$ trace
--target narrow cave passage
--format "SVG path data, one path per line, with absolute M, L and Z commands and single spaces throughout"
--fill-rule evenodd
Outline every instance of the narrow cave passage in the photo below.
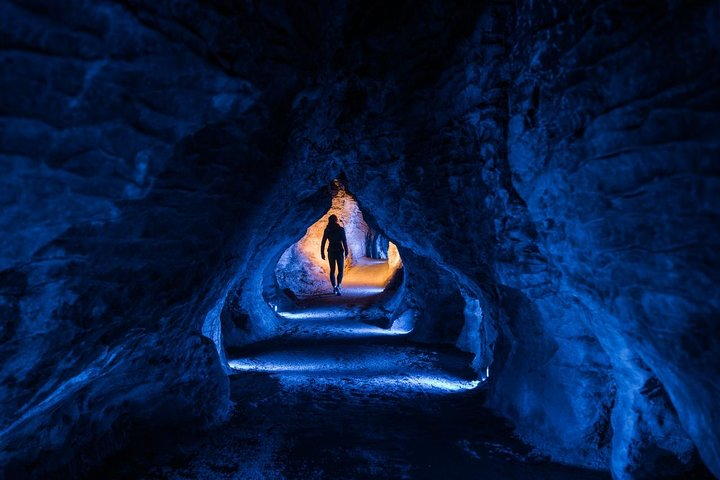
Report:
M 304 236 L 286 249 L 278 261 L 274 271 L 277 289 L 292 301 L 295 308 L 289 307 L 286 301 L 270 302 L 274 310 L 283 318 L 318 316 L 319 312 L 313 311 L 313 307 L 328 307 L 334 305 L 345 305 L 348 312 L 359 306 L 367 306 L 387 300 L 388 296 L 396 292 L 402 280 L 403 266 L 397 246 L 388 240 L 382 232 L 368 225 L 356 200 L 341 180 L 334 179 L 329 186 L 331 205 L 327 212 L 308 228 Z M 324 232 L 331 217 L 337 220 L 345 235 L 347 251 L 343 259 L 342 294 L 335 298 L 329 278 L 330 272 L 328 258 L 330 247 L 326 244 L 323 253 L 321 245 Z
M 442 344 L 414 345 L 407 341 L 413 327 L 398 319 L 391 320 L 393 307 L 402 301 L 404 269 L 398 248 L 377 229 L 368 225 L 356 200 L 342 181 L 335 179 L 330 186 L 331 206 L 325 214 L 308 228 L 304 236 L 284 251 L 273 272 L 275 282 L 266 282 L 270 286 L 264 294 L 265 299 L 279 319 L 279 334 L 271 340 L 232 350 L 228 364 L 236 372 L 267 372 L 282 382 L 303 385 L 311 381 L 340 389 L 353 388 L 378 393 L 434 390 L 448 392 L 475 388 L 479 383 L 469 365 L 468 354 Z M 327 252 L 321 252 L 321 240 L 330 216 L 335 216 L 345 232 L 347 251 L 341 295 L 334 292 L 328 277 L 328 261 L 323 257 L 333 246 L 326 246 Z
M 329 210 L 307 229 L 306 234 L 283 252 L 271 273 L 262 297 L 278 318 L 280 331 L 272 338 L 228 350 L 232 401 L 235 405 L 231 421 L 194 437 L 159 446 L 156 450 L 117 457 L 96 474 L 108 478 L 260 478 L 265 479 L 304 478 L 439 478 L 451 471 L 454 478 L 476 478 L 479 470 L 486 479 L 528 478 L 554 480 L 607 478 L 606 474 L 553 463 L 533 454 L 531 448 L 513 435 L 511 425 L 482 406 L 485 397 L 484 380 L 471 366 L 474 356 L 439 336 L 422 342 L 413 337 L 413 323 L 392 314 L 393 309 L 404 302 L 412 272 L 405 272 L 400 249 L 377 228 L 367 224 L 356 200 L 343 184 L 335 179 L 331 187 L 332 204 Z M 328 277 L 327 262 L 320 258 L 320 241 L 329 215 L 337 215 L 345 229 L 349 251 L 343 295 L 334 295 Z
M 353 478 L 701 480 L 720 477 L 720 19 L 720 1 L 533 0 L 274 0 L 6 0 L 0 8 L 0 479 L 339 479 Z M 332 214 L 347 231 L 348 257 L 340 292 L 333 292 L 318 241 Z

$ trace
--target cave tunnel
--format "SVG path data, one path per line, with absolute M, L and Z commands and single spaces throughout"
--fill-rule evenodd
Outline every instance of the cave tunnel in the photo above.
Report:
M 330 187 L 331 205 L 325 215 L 309 226 L 303 237 L 285 250 L 278 261 L 274 271 L 277 287 L 287 296 L 298 301 L 327 300 L 323 297 L 333 293 L 328 291 L 329 285 L 330 266 L 324 257 L 329 246 L 321 247 L 324 231 L 330 218 L 333 214 L 343 228 L 346 238 L 348 255 L 343 259 L 344 286 L 343 293 L 354 301 L 371 302 L 401 280 L 402 272 L 402 262 L 397 246 L 388 239 L 383 233 L 368 225 L 356 200 L 341 180 L 334 179 Z
M 0 389 L 0 479 L 291 478 L 720 479 L 720 93 L 720 4 L 714 0 L 688 2 L 600 0 L 367 1 L 7 0 L 0 2 L 0 315 L 2 326 Z M 340 291 L 333 290 L 319 244 L 332 214 L 346 233 L 348 258 Z

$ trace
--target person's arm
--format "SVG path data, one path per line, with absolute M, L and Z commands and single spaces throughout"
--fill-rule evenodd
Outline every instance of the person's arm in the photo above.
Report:
M 325 248 L 325 244 L 327 240 L 328 242 L 328 234 L 327 229 L 325 229 L 321 243 L 321 257 L 324 261 L 325 257 L 325 253 L 324 255 Z
M 349 253 L 346 236 L 344 228 L 342 230 L 342 242 L 344 249 L 345 253 L 345 257 L 347 258 Z

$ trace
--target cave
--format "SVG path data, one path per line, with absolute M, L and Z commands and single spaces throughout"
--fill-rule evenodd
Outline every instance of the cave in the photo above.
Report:
M 381 1 L 85 0 L 9 0 L 0 3 L 0 282 L 1 354 L 0 479 L 263 478 L 720 479 L 720 22 L 718 1 L 526 0 Z M 349 241 L 341 295 L 334 293 L 319 245 L 330 215 L 336 215 Z
M 309 227 L 302 238 L 287 248 L 280 257 L 274 269 L 276 289 L 297 302 L 317 300 L 330 294 L 328 280 L 330 273 L 330 267 L 324 256 L 321 245 L 324 231 L 330 216 L 334 215 L 344 229 L 349 253 L 344 260 L 344 284 L 347 288 L 342 291 L 357 301 L 372 302 L 388 290 L 394 288 L 402 279 L 402 262 L 397 246 L 393 243 L 381 232 L 369 226 L 355 198 L 342 181 L 335 178 L 330 184 L 329 193 L 331 204 L 326 213 Z M 270 306 L 276 309 L 277 303 Z

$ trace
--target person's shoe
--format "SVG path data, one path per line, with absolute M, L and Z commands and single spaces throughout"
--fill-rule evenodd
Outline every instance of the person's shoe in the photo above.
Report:
M 340 288 L 340 286 L 337 286 L 335 289 L 336 295 L 339 296 L 341 295 Z
M 339 292 L 339 290 L 337 286 L 333 286 L 333 293 L 336 295 L 340 295 Z

